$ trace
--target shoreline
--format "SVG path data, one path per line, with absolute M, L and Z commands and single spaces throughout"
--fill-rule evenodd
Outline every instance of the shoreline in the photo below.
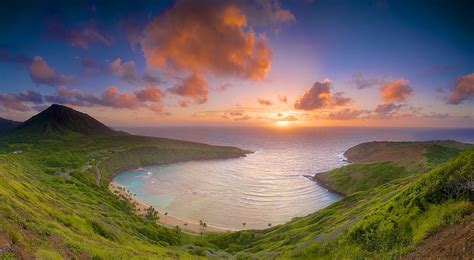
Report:
M 342 197 L 347 197 L 348 195 L 340 191 L 334 189 L 330 187 L 329 187 L 325 181 L 318 177 L 319 174 L 326 173 L 324 172 L 318 172 L 320 173 L 316 173 L 312 178 L 309 179 L 317 183 L 318 185 L 332 193 L 336 194 Z
M 183 231 L 195 234 L 206 233 L 222 233 L 238 231 L 240 230 L 229 228 L 225 228 L 214 226 L 209 224 L 204 228 L 198 223 L 186 221 L 177 217 L 168 214 L 166 215 L 159 209 L 157 209 L 159 218 L 157 224 L 171 228 L 176 228 L 177 226 Z M 134 213 L 139 216 L 143 216 L 146 209 L 150 207 L 150 206 L 125 191 L 125 188 L 121 185 L 112 181 L 111 180 L 108 187 L 111 192 L 120 199 L 124 197 L 129 199 L 131 203 L 136 203 L 136 210 Z
M 132 166 L 120 168 L 113 171 L 108 177 L 109 184 L 112 183 L 114 178 L 118 175 L 124 172 L 134 170 L 145 167 L 154 166 L 166 165 L 179 163 L 183 163 L 191 161 L 197 161 L 216 160 L 235 159 L 247 157 L 247 155 L 255 153 L 254 151 L 246 150 L 241 150 L 244 152 L 236 156 L 234 155 L 226 156 L 220 156 L 211 158 L 193 159 L 188 159 L 178 160 L 174 162 L 156 163 L 147 163 L 136 166 Z M 99 164 L 102 164 L 103 161 L 100 161 Z

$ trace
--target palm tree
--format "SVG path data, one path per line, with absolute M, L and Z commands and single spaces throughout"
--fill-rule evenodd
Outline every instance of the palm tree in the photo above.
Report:
M 204 222 L 202 226 L 203 226 L 203 230 L 204 229 L 207 227 L 207 223 Z
M 270 223 L 268 223 L 268 227 L 271 227 L 273 225 Z
M 166 223 L 168 213 L 166 212 L 164 213 L 165 217 L 165 225 Z
M 242 223 L 243 227 L 244 229 L 246 225 L 246 223 L 245 222 Z

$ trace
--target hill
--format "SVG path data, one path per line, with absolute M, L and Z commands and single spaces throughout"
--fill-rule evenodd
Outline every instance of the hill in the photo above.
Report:
M 17 126 L 18 125 L 22 123 L 20 122 L 11 120 L 2 118 L 0 118 L 0 134 L 3 133 L 7 132 L 11 130 Z
M 329 171 L 315 174 L 314 178 L 319 184 L 336 193 L 343 195 L 347 195 L 356 192 L 366 190 L 397 179 L 410 178 L 427 171 L 457 155 L 462 151 L 472 146 L 471 145 L 449 140 L 443 141 L 409 142 L 372 142 L 359 144 L 347 150 L 344 154 L 349 162 L 353 162 L 350 165 Z
M 88 136 L 95 135 L 115 135 L 124 134 L 121 132 L 115 131 L 88 115 L 74 110 L 65 106 L 54 104 L 40 113 L 32 117 L 26 121 L 18 125 L 12 133 L 14 135 L 50 137 L 57 136 L 82 135 Z

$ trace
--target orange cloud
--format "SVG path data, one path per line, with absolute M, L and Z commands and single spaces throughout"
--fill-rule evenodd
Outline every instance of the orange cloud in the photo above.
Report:
M 260 99 L 257 100 L 259 104 L 266 106 L 270 106 L 272 105 L 272 101 L 263 99 L 258 98 Z
M 330 107 L 335 106 L 343 106 L 351 102 L 350 98 L 343 97 L 343 93 L 339 92 L 332 94 L 330 87 L 332 83 L 331 79 L 326 79 L 321 82 L 316 81 L 311 88 L 305 91 L 304 95 L 299 98 L 295 103 L 295 108 L 301 110 L 313 110 L 317 109 Z
M 466 101 L 474 99 L 474 73 L 471 73 L 460 78 L 456 81 L 450 94 L 447 98 L 447 103 L 450 104 L 459 104 L 465 101 Z
M 394 80 L 383 85 L 382 85 L 381 89 L 381 93 L 384 101 L 387 102 L 402 102 L 406 100 L 413 92 L 413 90 L 409 85 L 409 81 L 405 79 L 401 78 L 402 79 Z
M 140 43 L 149 67 L 163 69 L 172 73 L 181 73 L 191 74 L 186 81 L 190 79 L 201 79 L 200 84 L 184 85 L 176 89 L 175 94 L 196 98 L 201 103 L 207 102 L 207 81 L 204 75 L 210 73 L 220 76 L 235 76 L 246 79 L 263 80 L 271 67 L 271 50 L 264 35 L 257 34 L 247 27 L 247 16 L 239 5 L 230 3 L 226 1 L 178 1 L 174 7 L 152 20 L 145 29 Z M 197 86 L 196 90 L 190 89 Z
M 138 100 L 143 101 L 160 102 L 163 96 L 163 94 L 159 88 L 153 86 L 149 86 L 145 88 L 134 92 Z
M 176 94 L 186 97 L 194 98 L 195 102 L 200 104 L 205 103 L 208 99 L 208 94 L 207 83 L 205 79 L 201 75 L 197 74 L 192 74 L 191 76 L 183 80 L 174 87 L 169 89 L 170 92 Z

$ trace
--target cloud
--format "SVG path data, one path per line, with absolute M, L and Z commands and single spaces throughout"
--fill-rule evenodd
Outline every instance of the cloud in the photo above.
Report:
M 186 97 L 193 98 L 195 102 L 199 104 L 204 103 L 208 100 L 208 94 L 207 83 L 205 79 L 198 74 L 193 74 L 186 78 L 181 80 L 175 87 L 168 89 L 171 93 L 179 95 Z
M 233 85 L 229 83 L 226 83 L 222 84 L 216 87 L 215 90 L 218 91 L 226 91 L 228 89 L 233 87 Z
M 109 34 L 104 31 L 100 30 L 98 25 L 94 22 L 90 22 L 81 26 L 73 28 L 66 28 L 62 22 L 57 20 L 50 20 L 48 24 L 47 33 L 50 36 L 57 39 L 68 42 L 71 46 L 80 48 L 84 49 L 88 49 L 91 44 L 100 44 L 108 46 L 112 45 L 113 39 Z
M 207 84 L 206 74 L 210 73 L 219 76 L 232 76 L 244 79 L 263 80 L 271 67 L 271 50 L 264 35 L 255 33 L 248 25 L 245 9 L 238 4 L 225 1 L 184 1 L 179 1 L 162 15 L 155 18 L 147 25 L 140 42 L 148 66 L 157 69 L 162 69 L 175 74 L 189 74 L 188 79 L 201 79 L 199 84 L 194 84 L 198 89 L 192 90 L 186 85 L 182 85 L 173 92 L 179 95 L 189 96 L 196 94 L 196 99 L 203 103 L 207 101 Z
M 148 72 L 145 72 L 142 77 L 142 81 L 148 84 L 149 84 L 155 85 L 160 84 L 164 82 L 158 77 L 153 75 Z
M 355 73 L 354 75 L 353 73 L 352 81 L 355 85 L 357 89 L 362 90 L 360 89 L 370 88 L 372 87 L 380 84 L 384 82 L 383 81 L 382 79 L 374 78 L 364 78 L 363 74 L 361 73 Z
M 301 110 L 312 110 L 330 107 L 337 106 L 343 106 L 351 102 L 350 98 L 343 97 L 343 92 L 338 92 L 332 95 L 330 88 L 332 82 L 330 79 L 326 79 L 321 82 L 316 81 L 311 88 L 306 90 L 303 96 L 296 100 L 295 104 L 295 108 Z
M 22 111 L 22 112 L 31 110 L 31 108 L 23 103 L 13 94 L 0 93 L 0 106 L 9 110 Z
M 406 100 L 413 92 L 413 90 L 409 85 L 409 81 L 405 79 L 401 78 L 401 79 L 396 80 L 383 84 L 380 90 L 384 101 L 388 103 L 391 102 L 402 102 Z
M 180 100 L 178 103 L 179 106 L 183 108 L 188 107 L 189 103 L 187 100 Z
M 346 108 L 336 112 L 332 112 L 328 115 L 328 119 L 339 120 L 347 120 L 356 119 L 360 117 L 362 115 L 368 112 L 369 111 L 353 109 Z
M 260 0 L 253 4 L 242 5 L 242 7 L 248 15 L 249 22 L 253 25 L 258 26 L 277 26 L 284 23 L 295 22 L 296 18 L 293 13 L 289 10 L 281 8 L 279 0 Z
M 287 116 L 278 118 L 277 121 L 296 121 L 299 119 L 295 116 L 293 115 L 289 115 Z
M 156 102 L 160 102 L 163 96 L 163 94 L 159 88 L 153 86 L 149 86 L 147 87 L 142 89 L 134 92 L 136 97 L 138 98 L 138 100 L 146 102 L 147 101 Z
M 259 104 L 266 106 L 272 106 L 272 101 L 263 99 L 258 98 L 260 99 L 257 100 Z
M 109 66 L 109 69 L 111 73 L 126 81 L 130 83 L 133 83 L 137 81 L 137 75 L 135 67 L 135 62 L 133 61 L 129 61 L 123 62 L 120 58 L 116 58 Z
M 36 104 L 42 104 L 43 102 L 43 96 L 39 93 L 34 91 L 28 90 L 24 90 L 22 91 L 16 95 L 17 99 L 21 101 L 30 102 Z
M 246 115 L 245 115 L 241 117 L 237 117 L 232 120 L 236 121 L 243 121 L 250 120 L 251 118 L 250 116 Z
M 279 102 L 284 103 L 288 103 L 288 101 L 287 96 L 282 96 L 278 95 L 278 98 Z
M 40 84 L 46 85 L 53 86 L 63 85 L 69 83 L 76 83 L 75 78 L 71 76 L 61 75 L 57 75 L 54 68 L 50 67 L 46 61 L 40 56 L 35 56 L 32 63 L 28 67 L 30 76 L 33 82 Z
M 463 103 L 465 101 L 473 100 L 474 98 L 474 73 L 473 73 L 466 75 L 458 79 L 453 86 L 451 92 L 447 98 L 447 103 L 450 104 L 455 105 Z
M 392 104 L 394 103 L 389 103 L 387 104 L 382 104 L 377 106 L 374 110 L 374 111 L 378 117 L 383 118 L 389 118 L 393 117 L 395 113 L 399 111 L 402 106 L 403 105 Z
M 107 88 L 98 96 L 88 93 L 78 89 L 69 89 L 63 86 L 57 89 L 55 94 L 43 96 L 46 102 L 86 107 L 91 107 L 100 106 L 121 109 L 129 109 L 134 110 L 142 108 L 146 108 L 155 112 L 162 112 L 163 108 L 162 103 L 162 92 L 155 87 L 151 86 L 132 92 L 120 92 L 117 87 L 113 86 Z

